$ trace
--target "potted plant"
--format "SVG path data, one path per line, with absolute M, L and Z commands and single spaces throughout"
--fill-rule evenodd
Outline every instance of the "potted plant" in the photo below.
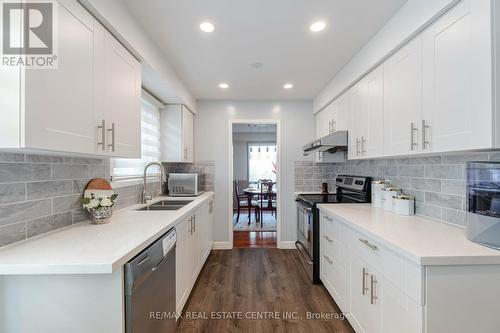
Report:
M 89 212 L 90 219 L 92 224 L 104 224 L 109 222 L 112 215 L 112 208 L 118 196 L 119 195 L 115 193 L 110 196 L 105 195 L 101 196 L 97 196 L 93 194 L 89 197 L 85 197 L 81 199 L 82 208 Z

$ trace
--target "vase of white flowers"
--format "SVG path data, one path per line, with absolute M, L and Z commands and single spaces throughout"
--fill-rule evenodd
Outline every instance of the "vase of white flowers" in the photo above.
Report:
M 97 196 L 92 193 L 91 197 L 86 197 L 81 199 L 81 202 L 83 209 L 89 212 L 90 219 L 92 224 L 104 224 L 109 222 L 112 215 L 112 208 L 118 196 L 116 193 L 110 196 Z

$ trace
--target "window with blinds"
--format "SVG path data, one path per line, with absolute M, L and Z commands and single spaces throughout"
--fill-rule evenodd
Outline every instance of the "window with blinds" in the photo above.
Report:
M 160 145 L 160 103 L 153 103 L 143 98 L 141 102 L 141 112 L 142 116 L 141 123 L 141 135 L 142 155 L 141 159 L 112 159 L 111 163 L 112 167 L 111 172 L 114 180 L 135 178 L 142 177 L 145 165 L 150 162 L 155 161 L 160 161 L 161 156 Z M 153 174 L 160 173 L 157 167 L 152 167 L 147 171 Z

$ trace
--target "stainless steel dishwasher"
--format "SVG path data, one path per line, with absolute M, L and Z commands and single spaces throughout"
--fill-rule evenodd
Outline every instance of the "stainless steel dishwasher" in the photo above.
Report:
M 175 229 L 172 229 L 135 257 L 125 265 L 125 293 L 126 333 L 159 333 L 174 332 L 176 328 L 175 311 L 176 311 L 175 258 L 176 236 Z

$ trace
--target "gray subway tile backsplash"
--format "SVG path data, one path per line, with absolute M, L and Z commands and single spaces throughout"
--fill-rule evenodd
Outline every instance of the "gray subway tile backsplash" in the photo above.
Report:
M 96 177 L 110 179 L 110 158 L 98 158 L 83 156 L 74 156 L 51 154 L 22 153 L 6 151 L 0 153 L 0 247 L 80 222 L 88 220 L 88 214 L 81 208 L 80 199 L 86 186 L 91 179 Z M 201 190 L 209 191 L 214 189 L 215 161 L 198 161 L 192 164 L 178 163 L 164 163 L 167 172 L 197 172 L 200 176 Z M 143 185 L 131 185 L 114 189 L 119 196 L 114 209 L 118 209 L 139 203 L 142 197 Z M 155 195 L 159 194 L 159 182 L 147 184 L 147 190 Z M 319 170 L 318 174 L 323 175 L 323 170 Z
M 0 163 L 0 183 L 4 183 L 21 182 L 30 181 L 51 180 L 51 164 L 41 164 L 19 163 Z
M 43 198 L 50 197 L 60 196 L 74 193 L 73 192 L 73 180 L 63 180 L 61 181 L 49 181 L 33 182 L 27 183 L 27 199 L 30 200 Z
M 0 184 L 0 204 L 5 204 L 23 201 L 26 199 L 26 183 L 8 183 L 6 184 Z
M 465 196 L 466 188 L 466 162 L 471 161 L 500 161 L 500 151 L 487 151 L 483 152 L 450 153 L 438 155 L 413 156 L 367 160 L 348 161 L 341 163 L 320 164 L 330 169 L 329 177 L 322 180 L 333 186 L 336 175 L 341 174 L 357 175 L 389 180 L 393 185 L 402 188 L 404 192 L 415 197 L 417 214 L 460 226 L 466 226 L 466 200 Z M 316 165 L 313 161 L 296 161 L 295 166 L 295 192 L 304 192 L 314 190 L 318 192 L 316 180 L 312 179 L 316 173 L 315 169 Z

